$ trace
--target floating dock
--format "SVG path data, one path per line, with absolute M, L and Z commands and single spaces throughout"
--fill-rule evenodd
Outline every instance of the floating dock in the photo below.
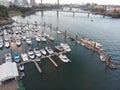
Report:
M 58 67 L 58 66 L 51 57 L 48 57 L 48 59 L 56 66 L 54 67 Z
M 42 70 L 36 61 L 34 61 L 34 65 L 35 63 L 37 70 L 40 72 L 38 73 L 42 73 Z

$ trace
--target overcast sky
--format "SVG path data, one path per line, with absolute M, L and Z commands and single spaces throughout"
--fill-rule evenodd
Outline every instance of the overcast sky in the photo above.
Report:
M 116 5 L 120 5 L 120 0 L 59 0 L 61 4 L 62 3 L 63 5 L 63 3 L 67 4 L 65 3 L 69 4 L 70 3 L 77 4 L 80 3 L 78 4 L 87 3 L 92 3 L 105 4 L 109 4 L 114 5 L 112 4 Z M 58 1 L 56 0 L 43 0 L 43 3 L 56 3 Z M 37 0 L 35 1 L 40 2 L 42 0 Z

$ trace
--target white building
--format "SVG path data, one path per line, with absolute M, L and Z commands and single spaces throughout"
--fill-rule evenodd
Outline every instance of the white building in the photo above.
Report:
M 9 3 L 8 0 L 0 0 L 0 5 L 2 5 L 8 7 L 9 7 Z
M 2 82 L 10 79 L 15 78 L 19 76 L 16 62 L 7 62 L 1 65 L 0 66 L 0 83 L 2 83 Z

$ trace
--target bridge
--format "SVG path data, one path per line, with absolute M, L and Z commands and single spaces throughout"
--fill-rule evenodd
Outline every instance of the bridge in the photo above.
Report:
M 89 18 L 90 11 L 89 13 L 89 11 L 85 11 L 78 9 L 80 10 L 65 10 L 59 9 L 55 9 L 51 11 L 56 11 L 57 13 L 57 18 L 59 16 L 59 12 L 69 12 L 73 13 L 73 16 L 75 16 L 75 13 L 86 13 Z M 50 10 L 40 9 L 36 9 L 36 11 L 41 11 L 41 14 L 43 17 L 44 13 L 42 12 L 46 11 L 48 11 Z M 43 0 L 40 0 L 40 5 L 43 6 L 44 5 Z M 58 8 L 60 5 L 60 0 L 56 0 L 57 2 Z

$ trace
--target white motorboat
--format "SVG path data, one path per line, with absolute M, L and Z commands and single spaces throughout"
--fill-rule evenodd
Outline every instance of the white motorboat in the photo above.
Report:
M 24 69 L 24 65 L 20 65 L 19 68 L 22 72 Z
M 106 58 L 105 56 L 101 55 L 100 56 L 100 60 L 104 62 L 105 62 Z
M 76 43 L 80 44 L 80 41 L 78 40 L 77 39 Z
M 3 34 L 3 31 L 0 31 L 0 36 L 4 35 Z
M 61 33 L 58 29 L 57 34 L 61 34 Z
M 29 48 L 28 53 L 28 55 L 30 59 L 34 59 L 35 57 L 34 53 L 31 48 Z
M 0 37 L 0 48 L 4 47 L 3 46 L 3 40 L 1 36 Z
M 17 39 L 16 42 L 16 43 L 19 47 L 21 44 L 21 40 Z
M 6 30 L 3 31 L 4 35 L 7 35 L 8 34 Z
M 41 41 L 39 37 L 37 36 L 36 35 L 35 40 L 39 42 L 40 41 Z
M 12 58 L 11 53 L 7 53 L 6 52 L 5 57 L 6 62 L 12 62 Z
M 28 61 L 29 59 L 28 60 L 28 55 L 26 53 L 22 53 L 21 56 L 22 60 L 24 61 Z
M 10 45 L 9 41 L 5 41 L 5 46 L 6 48 L 10 47 Z
M 95 45 L 96 48 L 102 51 L 103 49 L 101 44 L 93 41 L 89 41 L 93 47 Z
M 22 38 L 24 40 L 26 40 L 26 36 L 23 35 Z
M 55 48 L 59 51 L 63 51 L 64 50 L 62 46 L 60 45 L 56 45 Z
M 44 36 L 47 37 L 47 33 L 43 33 Z
M 65 51 L 70 52 L 71 50 L 70 46 L 67 44 L 60 43 L 60 44 L 64 49 Z
M 45 50 L 46 49 L 41 49 L 40 52 L 44 55 L 48 54 L 47 53 Z
M 68 56 L 64 55 L 60 54 L 59 57 L 61 60 L 62 61 L 66 63 L 71 61 L 66 57 Z
M 45 42 L 46 40 L 47 39 L 43 36 L 41 36 L 41 41 Z
M 32 44 L 32 42 L 30 38 L 26 38 L 26 43 L 28 44 Z
M 34 52 L 37 57 L 41 57 L 41 54 L 39 49 L 38 48 L 34 48 Z
M 54 37 L 50 36 L 48 38 L 50 41 L 54 41 Z
M 82 41 L 81 44 L 82 46 L 86 46 L 85 45 Z
M 4 47 L 3 46 L 3 41 L 0 40 L 0 48 Z
M 55 52 L 50 48 L 52 47 L 45 47 L 46 51 L 50 54 L 53 54 Z

